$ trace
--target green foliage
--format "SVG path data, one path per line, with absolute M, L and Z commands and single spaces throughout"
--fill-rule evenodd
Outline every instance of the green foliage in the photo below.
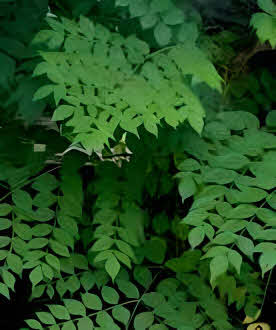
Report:
M 220 78 L 212 65 L 206 58 L 202 51 L 194 45 L 173 47 L 165 53 L 158 53 L 149 55 L 149 48 L 147 44 L 133 36 L 124 38 L 117 33 L 112 33 L 99 24 L 95 25 L 85 17 L 81 17 L 78 24 L 63 18 L 61 24 L 53 19 L 48 19 L 49 24 L 54 30 L 41 31 L 34 41 L 38 43 L 45 40 L 45 34 L 50 37 L 51 43 L 53 38 L 58 36 L 58 42 L 53 45 L 48 43 L 48 47 L 51 52 L 41 52 L 43 60 L 35 69 L 34 75 L 38 76 L 46 74 L 53 84 L 43 86 L 34 94 L 34 100 L 39 100 L 53 93 L 57 108 L 53 115 L 52 120 L 65 122 L 64 134 L 74 143 L 81 143 L 89 153 L 102 150 L 105 145 L 109 146 L 109 139 L 115 139 L 115 132 L 118 126 L 128 132 L 138 135 L 138 128 L 142 123 L 148 131 L 157 136 L 158 132 L 157 126 L 163 118 L 171 127 L 176 127 L 186 119 L 197 132 L 201 132 L 203 124 L 204 111 L 198 99 L 191 89 L 188 83 L 184 83 L 183 76 L 192 75 L 201 82 L 205 82 L 212 88 L 220 89 Z M 62 99 L 66 104 L 58 105 Z
M 0 80 L 0 192 L 0 295 L 5 303 L 17 296 L 20 283 L 31 290 L 27 297 L 30 309 L 17 329 L 138 329 L 222 330 L 242 329 L 244 316 L 254 316 L 263 311 L 276 255 L 276 180 L 275 173 L 276 151 L 275 80 L 274 73 L 262 65 L 251 71 L 249 60 L 247 69 L 237 61 L 255 38 L 247 25 L 252 14 L 251 25 L 262 43 L 268 41 L 275 47 L 274 23 L 276 8 L 271 0 L 257 1 L 262 13 L 254 13 L 254 2 L 228 1 L 242 13 L 227 13 L 227 3 L 217 9 L 227 16 L 230 23 L 224 26 L 216 18 L 216 8 L 199 0 L 192 3 L 168 0 L 64 1 L 49 2 L 51 13 L 46 0 L 36 1 L 2 1 L 0 7 L 0 65 L 2 74 Z M 31 27 L 27 17 L 35 18 Z
M 258 0 L 258 3 L 259 7 L 265 12 L 254 14 L 251 20 L 251 24 L 256 31 L 258 37 L 262 43 L 269 41 L 269 42 L 273 48 L 275 47 L 276 43 L 275 35 L 276 29 L 275 19 L 276 15 L 276 6 L 273 2 L 272 0 Z

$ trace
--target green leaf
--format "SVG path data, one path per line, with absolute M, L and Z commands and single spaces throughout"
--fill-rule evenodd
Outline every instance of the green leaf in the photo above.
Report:
M 254 245 L 252 241 L 250 239 L 243 236 L 238 236 L 237 241 L 236 243 L 239 249 L 252 260 L 253 260 Z
M 51 266 L 58 271 L 60 271 L 60 263 L 59 259 L 55 256 L 51 254 L 48 253 L 45 257 L 46 262 Z
M 22 190 L 17 189 L 12 195 L 12 198 L 14 203 L 17 207 L 22 209 L 25 210 L 31 210 L 32 208 L 32 199 L 30 195 L 26 192 Z
M 257 13 L 253 15 L 251 20 L 250 23 L 256 31 L 256 33 L 259 39 L 263 44 L 267 41 L 269 41 L 273 49 L 275 47 L 276 43 L 276 33 L 275 35 L 276 30 L 276 26 L 275 17 L 269 15 L 265 13 Z
M 15 278 L 12 273 L 11 273 L 8 271 L 4 269 L 2 271 L 2 277 L 5 284 L 14 291 L 14 287 L 16 279 Z
M 64 299 L 64 303 L 68 311 L 71 315 L 77 315 L 86 316 L 86 310 L 83 304 L 80 302 L 74 299 Z
M 235 268 L 238 274 L 240 274 L 240 270 L 242 262 L 242 257 L 239 253 L 234 250 L 230 250 L 228 253 L 228 260 L 231 265 Z
M 0 294 L 4 296 L 8 299 L 10 299 L 9 289 L 8 286 L 2 283 L 0 283 Z
M 221 256 L 216 256 L 212 259 L 210 263 L 210 267 L 211 279 L 210 278 L 211 283 L 214 283 L 217 278 L 225 273 L 227 273 L 226 272 L 228 268 L 228 260 L 227 256 L 223 255 L 219 255 Z
M 49 243 L 52 250 L 57 254 L 65 257 L 69 257 L 70 255 L 68 248 L 60 243 L 54 240 L 49 240 Z
M 5 216 L 9 214 L 12 210 L 12 206 L 8 204 L 4 203 L 3 203 L 1 204 L 0 205 L 0 216 Z
M 14 254 L 10 253 L 7 257 L 6 262 L 7 260 L 8 267 L 14 272 L 19 275 L 21 274 L 23 266 L 22 261 L 20 257 Z
M 263 277 L 265 273 L 273 268 L 276 264 L 276 251 L 274 250 L 268 250 L 270 251 L 265 251 L 260 257 L 259 262 L 262 272 L 262 277 Z
M 204 182 L 209 183 L 216 183 L 222 185 L 224 185 L 233 182 L 238 175 L 239 174 L 232 170 L 230 170 L 219 168 L 205 168 L 203 171 L 203 175 L 202 177 Z
M 62 328 L 62 330 L 76 330 L 76 328 L 73 322 L 74 321 L 69 321 L 65 322 Z
M 115 243 L 118 248 L 124 253 L 128 256 L 132 258 L 135 258 L 134 253 L 130 245 L 127 243 L 121 240 L 115 240 Z
M 118 285 L 119 290 L 125 294 L 127 298 L 138 299 L 140 295 L 138 290 L 136 286 L 132 283 L 128 281 L 124 280 L 116 280 L 116 284 Z
M 52 315 L 56 318 L 60 320 L 70 320 L 70 316 L 67 310 L 64 306 L 55 304 L 56 305 L 48 305 L 48 309 L 49 308 Z
M 50 313 L 46 312 L 37 312 L 35 313 L 37 317 L 38 317 L 41 322 L 47 325 L 51 325 L 56 323 L 55 319 L 53 317 Z
M 276 6 L 273 2 L 272 0 L 258 0 L 258 4 L 261 9 L 266 12 L 271 14 L 272 15 L 276 15 Z
M 204 239 L 205 235 L 205 231 L 203 227 L 201 225 L 200 227 L 196 227 L 192 229 L 189 233 L 188 238 L 190 244 L 193 249 L 197 246 L 201 244 Z
M 111 255 L 110 255 L 105 263 L 105 268 L 108 274 L 109 274 L 112 279 L 112 281 L 114 281 L 119 272 L 120 268 L 120 264 L 115 256 L 113 254 Z
M 38 266 L 32 270 L 32 271 L 29 276 L 31 283 L 32 281 L 33 286 L 37 285 L 38 283 L 42 281 L 43 277 L 43 273 L 42 272 L 40 264 L 39 266 Z
M 80 282 L 77 276 L 72 276 L 66 281 L 66 285 L 68 289 L 72 294 L 79 290 L 80 288 Z
M 48 244 L 48 239 L 44 238 L 35 238 L 31 240 L 30 240 L 27 245 L 28 249 L 40 249 L 44 247 Z
M 183 23 L 185 18 L 182 10 L 179 9 L 175 7 L 171 7 L 167 12 L 162 13 L 161 17 L 162 17 L 163 22 L 168 25 L 175 25 Z
M 93 22 L 87 18 L 83 16 L 80 16 L 80 32 L 85 36 L 89 39 L 87 40 L 93 40 L 95 33 L 95 28 Z
M 45 85 L 39 88 L 35 93 L 33 97 L 33 101 L 37 101 L 44 98 L 48 96 L 54 91 L 55 87 L 54 85 L 50 84 L 49 85 Z
M 40 329 L 42 330 L 43 328 L 39 322 L 37 320 L 33 319 L 28 319 L 30 320 L 25 320 L 25 321 L 30 328 L 33 329 L 37 329 L 41 330 Z
M 143 29 L 149 29 L 156 25 L 156 24 L 158 21 L 158 16 L 154 14 L 148 13 L 150 14 L 143 15 L 145 16 L 140 17 L 140 23 Z
M 119 300 L 119 295 L 116 290 L 108 286 L 103 286 L 101 293 L 104 300 L 105 301 L 109 304 L 117 304 Z
M 9 237 L 4 236 L 0 236 L 0 248 L 2 248 L 10 244 L 11 240 L 11 238 Z
M 18 236 L 24 240 L 30 240 L 32 237 L 32 232 L 31 227 L 26 224 L 20 223 L 15 223 L 13 227 L 14 231 Z
M 141 265 L 134 267 L 134 273 L 133 271 L 134 278 L 137 282 L 145 288 L 147 288 L 150 284 L 152 281 L 152 275 L 148 268 L 144 266 L 139 266 Z
M 32 229 L 32 234 L 37 237 L 39 237 L 46 236 L 50 234 L 53 228 L 53 227 L 47 224 L 37 224 L 39 225 L 35 225 Z
M 93 322 L 87 317 L 85 318 L 83 318 L 79 320 L 77 326 L 78 324 L 78 330 L 82 330 L 93 329 L 94 327 Z
M 180 180 L 180 182 L 178 186 L 178 190 L 180 195 L 182 198 L 182 203 L 188 198 L 192 196 L 196 193 L 197 189 L 196 185 L 192 177 L 188 176 Z
M 137 0 L 135 1 L 130 1 L 129 4 L 129 10 L 132 17 L 138 17 L 143 16 L 147 13 L 148 9 L 147 2 L 144 0 Z
M 52 118 L 52 121 L 60 121 L 65 119 L 69 117 L 76 111 L 76 107 L 67 105 L 60 105 L 55 111 Z
M 91 249 L 93 252 L 106 250 L 108 249 L 113 245 L 114 241 L 113 239 L 107 236 L 105 236 L 95 242 Z
M 130 318 L 130 312 L 124 307 L 119 305 L 112 309 L 112 315 L 114 318 L 116 320 L 124 324 L 125 325 L 127 325 Z
M 164 296 L 161 294 L 157 292 L 149 292 L 151 293 L 147 293 L 142 296 L 142 301 L 148 306 L 152 308 L 155 308 L 166 302 Z
M 270 111 L 266 117 L 266 124 L 268 127 L 272 127 L 275 128 L 276 126 L 276 110 L 271 110 L 273 111 Z
M 211 62 L 209 62 L 204 52 L 200 49 L 196 47 L 191 47 L 191 45 L 180 47 L 174 47 L 169 53 L 169 57 L 173 59 L 184 75 L 189 75 L 189 74 L 193 75 L 201 81 L 206 83 L 212 88 L 216 89 L 220 91 L 221 89 L 221 78 L 218 74 L 215 68 Z
M 257 217 L 265 223 L 271 226 L 276 226 L 276 212 L 269 209 L 263 208 L 259 208 L 256 212 Z
M 166 246 L 165 242 L 159 239 L 157 239 L 147 240 L 144 246 L 144 254 L 146 258 L 152 262 L 159 264 L 162 264 L 164 260 L 166 251 Z
M 157 42 L 160 46 L 165 46 L 170 42 L 172 35 L 171 29 L 167 25 L 162 22 L 160 22 L 155 26 L 154 31 L 154 35 Z
M 97 295 L 88 293 L 84 293 L 86 294 L 82 294 L 81 296 L 83 303 L 87 308 L 95 310 L 101 310 L 102 308 L 102 304 L 101 300 Z
M 134 320 L 134 328 L 138 330 L 143 330 L 148 328 L 153 324 L 154 320 L 154 316 L 152 312 L 142 312 L 144 313 L 137 314 Z
M 81 277 L 80 278 L 81 285 L 82 285 L 85 291 L 89 291 L 95 284 L 96 279 L 94 274 L 92 272 L 88 271 L 88 272 L 83 273 Z

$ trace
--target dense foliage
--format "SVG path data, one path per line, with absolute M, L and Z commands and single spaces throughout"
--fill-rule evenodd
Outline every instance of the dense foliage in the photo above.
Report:
M 86 330 L 91 329 L 212 330 L 243 329 L 245 324 L 264 319 L 267 300 L 271 301 L 272 272 L 276 262 L 276 140 L 275 81 L 276 7 L 272 0 L 186 1 L 162 0 L 84 0 L 74 1 L 20 0 L 0 0 L 0 218 L 0 299 L 6 311 L 19 310 L 16 316 L 1 315 L 0 325 L 4 329 Z

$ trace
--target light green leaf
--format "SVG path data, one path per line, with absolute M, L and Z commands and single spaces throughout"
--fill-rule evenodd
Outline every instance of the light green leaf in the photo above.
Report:
M 263 277 L 265 273 L 273 268 L 276 264 L 276 251 L 274 250 L 270 250 L 265 252 L 260 256 L 259 263 L 262 271 L 262 275 Z
M 148 306 L 152 308 L 155 308 L 166 302 L 166 301 L 163 295 L 157 292 L 149 292 L 151 293 L 147 293 L 142 296 L 142 301 Z
M 267 41 L 269 41 L 273 49 L 275 47 L 276 43 L 276 26 L 275 17 L 268 15 L 270 14 L 262 13 L 257 13 L 253 15 L 251 20 L 250 23 L 256 31 L 256 33 L 259 39 L 263 44 Z
M 86 310 L 83 304 L 77 300 L 73 299 L 64 299 L 64 303 L 68 311 L 71 315 L 78 315 L 85 316 L 86 314 Z
M 41 322 L 47 325 L 51 325 L 56 323 L 55 319 L 53 317 L 50 313 L 46 312 L 37 312 L 35 313 L 37 317 L 38 317 Z
M 89 19 L 83 16 L 80 16 L 80 32 L 85 36 L 89 39 L 87 40 L 93 40 L 95 32 L 95 28 L 93 22 Z
M 130 312 L 124 307 L 119 305 L 112 309 L 112 315 L 114 318 L 116 320 L 124 324 L 125 325 L 127 325 L 130 318 Z
M 164 46 L 168 44 L 170 42 L 172 35 L 171 29 L 167 25 L 162 22 L 159 22 L 155 27 L 154 31 L 154 35 L 157 42 L 160 46 Z
M 59 259 L 55 256 L 51 254 L 47 254 L 45 257 L 46 262 L 51 266 L 58 271 L 60 271 L 60 263 Z
M 83 330 L 94 329 L 94 326 L 92 321 L 87 317 L 85 318 L 83 318 L 79 320 L 77 324 L 78 326 L 78 330 Z
M 0 236 L 0 248 L 2 248 L 10 244 L 11 240 L 11 238 L 9 237 L 4 236 Z
M 252 241 L 248 238 L 243 236 L 238 236 L 237 241 L 236 243 L 239 249 L 252 260 L 253 260 L 254 245 Z
M 70 320 L 70 316 L 67 310 L 64 306 L 55 304 L 57 305 L 48 305 L 48 309 L 49 308 L 52 315 L 56 318 L 60 320 Z
M 102 308 L 102 304 L 101 300 L 97 295 L 88 293 L 84 293 L 86 294 L 82 294 L 81 296 L 83 303 L 87 308 L 95 310 L 101 310 Z
M 5 284 L 14 291 L 14 287 L 16 280 L 13 274 L 8 271 L 4 269 L 2 271 L 2 277 Z
M 168 25 L 177 25 L 183 23 L 185 18 L 182 10 L 179 9 L 175 7 L 172 7 L 167 11 L 163 13 L 162 14 L 161 16 L 164 23 Z
M 107 236 L 105 236 L 95 242 L 91 249 L 93 252 L 106 250 L 108 249 L 113 245 L 114 241 L 113 239 Z
M 148 328 L 153 324 L 154 320 L 154 314 L 151 312 L 142 312 L 144 313 L 137 314 L 134 320 L 134 328 L 138 330 L 144 330 Z
M 65 119 L 71 116 L 77 109 L 76 107 L 68 105 L 60 105 L 55 111 L 52 118 L 52 121 L 60 121 Z
M 190 176 L 188 176 L 180 180 L 178 187 L 178 189 L 179 193 L 182 198 L 182 203 L 188 198 L 192 196 L 196 193 L 197 189 L 196 185 L 192 177 Z
M 115 243 L 118 248 L 124 253 L 128 256 L 132 258 L 136 257 L 134 255 L 134 253 L 132 247 L 127 243 L 121 240 L 115 240 Z
M 204 226 L 199 226 L 201 227 L 196 227 L 192 229 L 189 233 L 188 238 L 190 244 L 193 249 L 197 246 L 201 244 L 204 239 L 205 235 L 205 231 L 203 227 Z
M 22 261 L 20 257 L 14 254 L 10 253 L 7 258 L 7 261 L 6 259 L 9 268 L 14 272 L 19 275 L 21 274 L 23 266 Z
M 52 250 L 57 254 L 65 257 L 69 257 L 70 255 L 68 248 L 60 243 L 54 240 L 49 240 L 49 244 Z
M 37 285 L 38 283 L 42 281 L 43 277 L 43 275 L 42 270 L 40 265 L 38 266 L 34 269 L 32 271 L 29 276 L 31 283 L 32 281 L 33 286 Z
M 230 250 L 228 253 L 228 260 L 231 265 L 235 268 L 238 274 L 240 274 L 240 270 L 242 262 L 242 257 L 239 253 L 234 250 Z
M 8 299 L 10 299 L 9 289 L 7 285 L 2 283 L 0 283 L 0 294 L 4 296 Z
M 32 234 L 37 237 L 48 236 L 46 235 L 50 234 L 53 228 L 51 225 L 45 224 L 37 224 L 39 225 L 35 225 L 32 229 Z
M 111 255 L 110 255 L 105 263 L 105 268 L 107 272 L 110 276 L 112 279 L 112 281 L 114 281 L 119 272 L 120 268 L 120 264 L 114 254 L 113 254 Z
M 36 329 L 40 330 L 40 329 L 42 330 L 43 328 L 39 322 L 37 320 L 33 319 L 28 319 L 30 320 L 25 320 L 25 321 L 30 328 L 32 329 Z
M 109 304 L 117 304 L 119 300 L 119 295 L 116 290 L 108 286 L 103 286 L 101 293 L 104 300 L 105 301 Z
M 116 284 L 118 285 L 119 290 L 125 294 L 127 298 L 138 299 L 140 295 L 138 290 L 136 286 L 132 283 L 128 281 L 124 280 L 116 280 Z
M 137 0 L 135 1 L 130 1 L 129 4 L 129 10 L 132 17 L 138 17 L 143 16 L 147 13 L 148 9 L 147 2 L 144 0 Z
M 54 91 L 55 87 L 54 85 L 50 84 L 49 85 L 45 85 L 39 88 L 35 93 L 33 97 L 33 101 L 37 101 L 44 98 L 48 96 Z
M 217 278 L 225 273 L 227 273 L 226 272 L 228 268 L 228 260 L 227 256 L 223 255 L 221 255 L 213 258 L 210 263 L 210 268 L 211 280 L 210 278 L 211 283 L 214 283 Z

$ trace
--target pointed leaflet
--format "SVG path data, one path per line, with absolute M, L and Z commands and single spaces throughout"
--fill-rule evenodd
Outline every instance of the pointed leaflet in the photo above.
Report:
M 221 79 L 212 63 L 209 61 L 203 51 L 198 48 L 194 46 L 187 47 L 183 46 L 181 47 L 173 48 L 169 53 L 169 57 L 171 57 L 182 71 L 186 75 L 190 74 L 194 75 L 203 82 L 207 83 L 211 87 L 216 89 L 221 90 L 221 83 L 222 79 Z
M 112 279 L 113 282 L 117 276 L 120 269 L 120 264 L 114 254 L 113 254 L 109 256 L 105 264 L 105 268 L 108 274 L 109 274 Z
M 226 272 L 228 268 L 228 260 L 227 256 L 223 255 L 221 255 L 213 258 L 210 263 L 210 271 L 211 277 L 210 282 L 213 284 L 218 277 Z
M 192 229 L 189 233 L 188 238 L 190 244 L 192 248 L 194 248 L 200 244 L 204 239 L 205 235 L 205 231 L 203 226 L 199 226 L 201 227 L 196 227 Z

